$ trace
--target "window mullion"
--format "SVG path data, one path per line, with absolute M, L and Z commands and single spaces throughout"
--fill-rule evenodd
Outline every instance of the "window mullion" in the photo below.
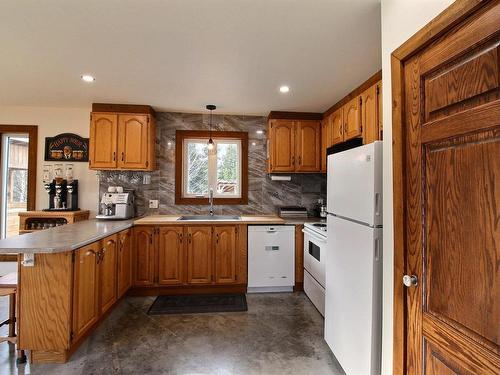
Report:
M 209 153 L 208 158 L 209 158 L 208 167 L 208 177 L 209 189 L 212 188 L 214 192 L 214 196 L 216 194 L 216 190 L 217 170 L 217 144 L 215 144 L 214 147 L 213 151 Z

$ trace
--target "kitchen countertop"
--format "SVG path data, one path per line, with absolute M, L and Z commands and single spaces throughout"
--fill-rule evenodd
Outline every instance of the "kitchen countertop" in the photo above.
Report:
M 133 220 L 111 221 L 100 221 L 93 219 L 47 229 L 8 238 L 0 240 L 0 253 L 57 253 L 75 250 L 81 247 L 121 231 L 133 227 Z
M 134 221 L 134 225 L 179 225 L 208 224 L 212 225 L 217 224 L 242 224 L 246 225 L 251 224 L 285 224 L 285 220 L 275 215 L 242 215 L 240 220 L 177 220 L 183 215 L 153 215 L 141 218 Z

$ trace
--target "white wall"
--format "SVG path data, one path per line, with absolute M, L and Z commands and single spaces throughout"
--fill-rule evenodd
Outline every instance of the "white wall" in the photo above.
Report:
M 38 125 L 37 187 L 36 204 L 37 209 L 42 209 L 48 207 L 48 198 L 41 181 L 42 173 L 44 164 L 55 164 L 52 162 L 45 162 L 44 157 L 45 137 L 52 136 L 66 132 L 74 133 L 87 138 L 89 137 L 89 116 L 92 108 L 64 108 L 42 107 L 7 106 L 0 106 L 0 124 L 7 125 Z M 80 208 L 91 210 L 91 217 L 95 216 L 97 207 L 98 197 L 98 179 L 95 171 L 90 171 L 88 167 L 88 163 L 74 162 L 74 175 L 79 181 L 79 202 Z
M 384 243 L 384 291 L 383 336 L 383 353 L 382 374 L 390 374 L 392 370 L 392 321 L 393 311 L 392 307 L 393 283 L 393 219 L 392 214 L 393 210 L 392 199 L 392 141 L 391 74 L 390 57 L 392 52 L 410 37 L 453 2 L 453 0 L 381 0 L 382 28 L 382 63 L 383 85 L 383 112 L 384 134 Z

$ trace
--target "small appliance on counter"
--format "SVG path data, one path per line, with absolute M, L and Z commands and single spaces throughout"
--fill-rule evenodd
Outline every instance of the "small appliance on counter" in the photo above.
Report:
M 283 218 L 307 218 L 308 216 L 308 212 L 306 208 L 305 207 L 297 206 L 280 206 L 278 210 L 278 215 Z
M 54 179 L 52 182 L 43 184 L 49 197 L 49 207 L 43 211 L 76 211 L 80 210 L 78 206 L 78 180 L 73 180 L 69 181 L 64 179 Z
M 124 192 L 122 187 L 110 187 L 107 192 L 102 195 L 100 206 L 100 214 L 96 216 L 96 219 L 115 220 L 120 220 L 129 219 L 135 216 L 135 207 L 134 205 L 135 201 L 133 191 Z

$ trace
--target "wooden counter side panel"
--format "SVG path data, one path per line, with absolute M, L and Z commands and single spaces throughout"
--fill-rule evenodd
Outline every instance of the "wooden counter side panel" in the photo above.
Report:
M 35 254 L 35 267 L 19 266 L 19 348 L 24 349 L 48 351 L 52 350 L 57 351 L 68 349 L 70 344 L 71 291 L 72 285 L 72 256 L 71 252 L 52 254 Z

